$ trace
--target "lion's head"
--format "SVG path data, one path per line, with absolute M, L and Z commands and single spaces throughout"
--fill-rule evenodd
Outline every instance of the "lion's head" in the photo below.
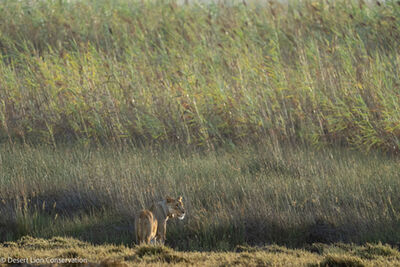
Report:
M 182 201 L 182 197 L 181 196 L 176 199 L 170 197 L 166 197 L 166 202 L 168 210 L 168 216 L 170 216 L 172 218 L 176 217 L 181 220 L 184 219 L 185 215 L 185 211 L 184 206 Z

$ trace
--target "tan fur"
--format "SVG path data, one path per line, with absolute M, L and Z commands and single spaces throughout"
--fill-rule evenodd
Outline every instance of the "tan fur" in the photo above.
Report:
M 150 243 L 152 239 L 154 239 L 156 235 L 157 227 L 158 223 L 155 219 L 152 212 L 148 210 L 142 210 L 137 221 L 137 240 L 139 240 L 139 244 L 144 242 L 145 243 Z
M 136 220 L 135 224 L 136 242 L 139 244 L 149 244 L 153 242 L 158 243 L 164 244 L 166 236 L 166 224 L 168 219 L 177 217 L 182 220 L 185 215 L 185 210 L 183 205 L 182 198 L 174 199 L 170 197 L 167 197 L 163 200 L 153 204 L 149 210 L 142 210 Z

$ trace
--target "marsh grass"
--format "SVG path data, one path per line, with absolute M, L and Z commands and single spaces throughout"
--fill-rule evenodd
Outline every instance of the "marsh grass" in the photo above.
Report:
M 368 1 L 253 1 L 226 3 L 196 3 L 181 6 L 174 1 L 133 1 L 129 0 L 69 1 L 17 1 L 5 0 L 0 2 L 0 137 L 2 141 L 56 144 L 60 142 L 101 143 L 179 143 L 211 148 L 216 145 L 263 140 L 266 135 L 281 141 L 292 141 L 310 143 L 320 146 L 327 144 L 347 145 L 364 150 L 379 148 L 394 152 L 399 150 L 399 81 L 400 5 L 395 1 L 372 2 Z
M 139 210 L 168 195 L 174 196 L 183 195 L 188 214 L 184 221 L 172 221 L 168 223 L 167 244 L 173 248 L 189 250 L 231 250 L 238 244 L 263 245 L 267 243 L 283 244 L 292 247 L 300 247 L 317 242 L 325 243 L 344 242 L 362 243 L 379 241 L 396 245 L 399 239 L 399 207 L 399 164 L 398 159 L 378 153 L 363 154 L 345 149 L 314 150 L 306 147 L 300 148 L 260 144 L 209 151 L 190 151 L 186 148 L 168 147 L 161 148 L 107 147 L 60 147 L 56 149 L 48 146 L 2 145 L 0 151 L 0 184 L 2 189 L 0 195 L 0 239 L 13 240 L 25 235 L 38 237 L 69 236 L 96 243 L 115 243 L 132 244 L 134 240 L 134 217 Z

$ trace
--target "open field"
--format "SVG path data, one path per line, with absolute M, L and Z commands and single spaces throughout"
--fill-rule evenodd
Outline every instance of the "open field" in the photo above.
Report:
M 183 195 L 188 213 L 184 221 L 169 221 L 167 236 L 167 245 L 180 250 L 231 250 L 237 245 L 248 244 L 252 245 L 277 244 L 297 248 L 315 242 L 329 243 L 334 242 L 376 243 L 380 241 L 396 246 L 400 238 L 400 159 L 378 153 L 363 154 L 342 149 L 318 150 L 260 143 L 256 146 L 247 146 L 206 151 L 190 151 L 186 148 L 112 148 L 74 147 L 70 146 L 62 148 L 3 145 L 0 150 L 0 213 L 0 239 L 13 240 L 25 235 L 38 237 L 69 236 L 96 243 L 112 243 L 129 245 L 133 243 L 133 219 L 137 211 L 168 195 Z
M 48 240 L 26 237 L 16 242 L 9 242 L 0 247 L 0 259 L 5 257 L 7 261 L 16 260 L 25 260 L 29 263 L 42 261 L 42 264 L 69 259 L 83 262 L 87 260 L 88 266 L 168 266 L 172 265 L 181 266 L 195 265 L 200 266 L 230 266 L 234 265 L 249 266 L 353 266 L 400 266 L 400 252 L 388 246 L 368 244 L 364 246 L 360 246 L 340 244 L 330 245 L 316 244 L 305 249 L 290 249 L 274 245 L 265 246 L 256 248 L 243 246 L 239 247 L 233 252 L 179 252 L 166 247 L 146 246 L 129 248 L 121 245 L 112 245 L 94 246 L 78 240 L 56 237 Z
M 233 4 L 203 4 L 179 5 L 172 1 L 99 0 L 95 1 L 24 1 L 3 0 L 0 5 L 0 139 L 53 144 L 62 141 L 74 141 L 104 143 L 118 143 L 126 140 L 136 143 L 179 143 L 210 147 L 222 143 L 263 140 L 266 135 L 279 140 L 312 143 L 316 145 L 333 144 L 347 145 L 364 150 L 378 148 L 394 152 L 399 150 L 400 122 L 400 5 L 398 1 L 288 1 L 284 3 L 272 1 L 249 1 L 246 6 L 240 0 Z

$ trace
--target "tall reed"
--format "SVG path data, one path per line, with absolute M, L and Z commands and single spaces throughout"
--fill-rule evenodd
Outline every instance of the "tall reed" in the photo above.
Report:
M 197 3 L 182 6 L 175 1 L 133 1 L 129 0 L 69 1 L 17 1 L 5 0 L 0 3 L 0 140 L 56 144 L 63 142 L 121 143 L 127 140 L 136 143 L 165 143 L 170 142 L 212 147 L 221 143 L 239 143 L 245 141 L 259 141 L 268 136 L 277 140 L 310 143 L 320 146 L 327 144 L 346 145 L 364 150 L 379 148 L 391 151 L 399 151 L 399 84 L 400 5 L 395 1 L 375 2 L 353 1 L 301 1 L 275 2 Z

